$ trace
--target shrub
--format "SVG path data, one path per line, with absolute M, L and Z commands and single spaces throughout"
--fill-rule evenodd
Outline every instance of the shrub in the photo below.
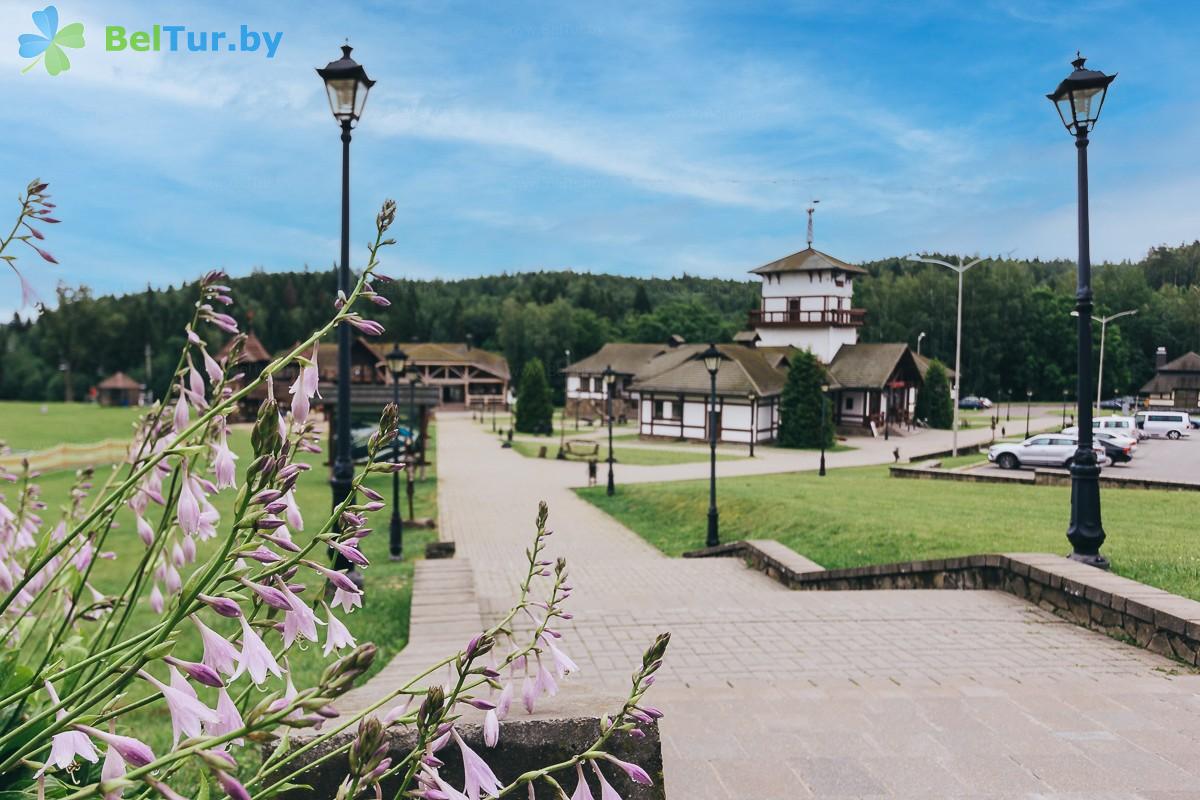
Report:
M 779 445 L 794 448 L 808 448 L 831 447 L 834 440 L 831 409 L 828 399 L 821 389 L 822 384 L 829 380 L 824 367 L 816 356 L 809 351 L 802 351 L 795 354 L 790 361 L 787 378 L 781 399 Z

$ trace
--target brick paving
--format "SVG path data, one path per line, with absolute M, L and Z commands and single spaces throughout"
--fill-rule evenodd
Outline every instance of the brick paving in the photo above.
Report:
M 439 415 L 439 500 L 442 537 L 455 540 L 461 560 L 457 574 L 470 567 L 482 622 L 492 620 L 511 603 L 539 499 L 550 503 L 553 553 L 568 557 L 576 590 L 570 602 L 577 617 L 563 642 L 582 669 L 549 705 L 551 713 L 600 712 L 620 700 L 633 663 L 658 631 L 671 630 L 673 643 L 652 700 L 668 713 L 662 724 L 666 788 L 671 798 L 1050 798 L 1200 798 L 1200 677 L 1182 673 L 1176 663 L 1075 626 L 1008 595 L 992 592 L 919 591 L 791 592 L 733 559 L 671 560 L 570 491 L 579 475 L 560 462 L 530 459 L 499 448 L 494 438 L 464 416 Z M 474 618 L 460 609 L 447 614 L 453 624 Z

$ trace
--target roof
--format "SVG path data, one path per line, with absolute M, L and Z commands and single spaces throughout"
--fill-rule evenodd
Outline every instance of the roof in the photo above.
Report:
M 480 348 L 461 343 L 416 342 L 410 343 L 388 343 L 376 342 L 368 345 L 381 360 L 385 360 L 387 353 L 399 346 L 408 356 L 411 364 L 468 364 L 487 371 L 505 379 L 511 378 L 508 363 L 502 355 Z
M 632 343 L 606 343 L 599 351 L 568 366 L 564 371 L 569 374 L 601 374 L 609 365 L 617 374 L 638 376 L 645 370 L 651 360 L 668 352 L 674 352 L 680 348 L 670 348 L 662 344 Z
M 786 378 L 786 370 L 772 365 L 769 353 L 735 344 L 716 345 L 724 358 L 717 374 L 717 391 L 718 395 L 745 397 L 752 391 L 760 397 L 774 396 L 782 391 Z M 708 394 L 711 389 L 711 377 L 699 356 L 707 349 L 707 345 L 694 344 L 679 347 L 650 363 L 652 373 L 636 380 L 631 387 L 634 391 L 695 394 Z
M 760 274 L 791 272 L 807 272 L 832 270 L 855 274 L 867 274 L 866 270 L 858 266 L 847 263 L 815 249 L 810 247 L 803 250 L 749 271 L 754 274 Z
M 1187 390 L 1200 389 L 1200 354 L 1189 352 L 1158 368 L 1156 375 L 1140 389 L 1140 394 L 1168 394 L 1176 390 L 1182 389 Z
M 116 390 L 139 390 L 143 387 L 123 372 L 119 371 L 107 377 L 97 385 L 97 389 Z
M 754 330 L 746 330 L 735 333 L 733 337 L 733 342 L 750 346 L 761 340 L 761 336 Z
M 924 379 L 933 360 L 920 354 L 913 353 L 913 357 L 919 370 L 922 379 Z M 943 367 L 949 379 L 953 380 L 955 373 L 948 365 L 942 364 Z
M 914 355 L 905 343 L 860 343 L 841 346 L 829 366 L 830 375 L 844 388 L 865 389 L 883 389 L 895 371 L 906 364 L 920 376 L 921 372 Z
M 252 332 L 247 332 L 242 352 L 238 360 L 239 364 L 254 363 L 266 363 L 272 360 L 271 356 L 256 335 Z M 218 353 L 217 358 L 222 361 L 227 358 L 229 353 L 238 337 L 233 337 L 224 344 Z

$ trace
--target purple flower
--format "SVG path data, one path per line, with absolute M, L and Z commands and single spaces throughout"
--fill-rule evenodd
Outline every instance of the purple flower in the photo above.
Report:
M 220 382 L 223 376 L 223 370 L 220 365 L 208 352 L 204 347 L 201 347 L 201 351 L 204 367 L 210 381 L 214 386 Z
M 332 599 L 332 605 L 341 607 L 344 613 L 350 613 L 354 608 L 358 608 L 362 606 L 362 596 L 361 592 L 349 592 L 345 591 L 340 587 L 336 587 Z
M 228 598 L 211 596 L 201 593 L 197 595 L 197 599 L 209 606 L 217 613 L 222 616 L 230 618 L 237 618 L 242 616 L 241 610 L 238 604 L 233 600 Z
M 452 731 L 452 736 L 458 745 L 462 758 L 465 779 L 464 792 L 470 800 L 479 800 L 481 789 L 485 794 L 494 795 L 501 791 L 502 785 L 494 773 L 486 763 L 479 755 L 469 748 L 456 731 Z
M 353 314 L 346 316 L 346 321 L 369 336 L 379 336 L 385 332 L 385 328 L 378 322 L 371 320 L 366 320 Z
M 182 733 L 188 737 L 200 736 L 202 731 L 202 723 L 217 722 L 217 715 L 190 693 L 190 687 L 182 686 L 169 686 L 162 683 L 144 670 L 139 670 L 138 675 L 159 689 L 165 699 L 171 718 L 173 733 L 173 742 L 177 745 Z
M 595 800 L 587 783 L 582 769 L 582 765 L 577 763 L 576 765 L 577 785 L 575 790 L 572 794 L 570 800 Z
M 628 776 L 632 780 L 638 783 L 649 786 L 654 784 L 649 775 L 639 766 L 630 762 L 623 761 L 609 754 L 605 754 L 605 758 L 622 769 Z
M 484 741 L 487 747 L 494 748 L 498 742 L 500 730 L 499 720 L 496 709 L 491 709 L 486 712 L 483 725 L 483 729 Z
M 555 644 L 553 639 L 543 634 L 541 638 L 542 643 L 548 648 L 552 656 L 556 672 L 560 679 L 571 673 L 577 672 L 579 669 L 576 663 L 559 648 Z
M 370 562 L 365 556 L 357 547 L 355 541 L 351 541 L 344 543 L 331 539 L 326 540 L 327 544 L 347 559 L 351 563 L 364 566 L 368 566 Z
M 222 430 L 216 442 L 211 445 L 212 454 L 211 461 L 218 488 L 236 487 L 236 461 L 238 457 L 229 446 L 226 432 Z
M 601 796 L 600 800 L 623 800 L 612 786 L 608 782 L 599 768 L 596 762 L 592 760 L 591 767 L 598 780 L 601 791 Z
M 180 395 L 175 407 L 173 421 L 173 425 L 175 433 L 181 433 L 187 428 L 189 419 L 189 408 L 186 402 L 181 386 Z
M 149 603 L 153 611 L 157 614 L 161 615 L 164 609 L 165 605 L 164 597 L 156 581 L 152 586 L 149 598 Z
M 204 685 L 216 688 L 224 685 L 216 669 L 205 664 L 187 661 L 168 655 L 163 659 L 166 663 L 184 670 L 190 678 Z
M 535 702 L 537 695 L 534 682 L 530 676 L 526 675 L 523 682 L 522 691 L 522 697 L 524 706 L 529 714 L 534 714 Z
M 155 537 L 153 528 L 140 514 L 136 516 L 136 526 L 138 534 L 146 547 L 150 547 L 153 543 Z
M 262 584 L 256 583 L 247 579 L 243 578 L 240 581 L 242 585 L 251 590 L 266 604 L 274 608 L 285 611 L 290 611 L 292 607 L 285 595 L 276 588 Z
M 356 594 L 362 592 L 348 576 L 344 573 L 330 569 L 306 559 L 303 563 L 313 569 L 324 577 L 336 587 L 348 592 Z
M 155 760 L 155 755 L 149 746 L 135 738 L 109 733 L 89 726 L 76 724 L 74 727 L 92 737 L 101 740 L 117 751 L 122 760 L 139 768 L 147 765 Z
M 242 643 L 241 664 L 256 685 L 264 682 L 268 671 L 282 678 L 282 671 L 271 652 L 242 616 L 241 620 L 242 634 Z
M 194 488 L 185 468 L 182 477 L 180 494 L 177 503 L 177 518 L 181 529 L 187 534 L 195 534 L 200 530 L 201 512 L 200 505 L 195 493 Z
M 237 676 L 241 670 L 237 666 L 240 656 L 235 647 L 222 636 L 207 626 L 195 614 L 189 617 L 200 632 L 203 646 L 202 663 L 217 672 L 226 674 L 232 678 Z
M 218 700 L 216 708 L 217 721 L 213 723 L 205 723 L 205 730 L 208 735 L 218 737 L 227 735 L 244 727 L 244 722 L 235 704 L 225 688 L 221 688 L 218 693 Z M 234 744 L 240 746 L 244 741 L 240 738 L 230 740 Z
M 498 719 L 502 720 L 507 718 L 511 706 L 513 691 L 513 680 L 506 683 L 501 691 L 498 699 L 496 708 Z
M 52 766 L 65 770 L 71 769 L 76 757 L 82 758 L 94 764 L 100 760 L 93 744 L 86 734 L 76 730 L 69 730 L 53 735 L 51 741 L 51 750 L 47 761 L 41 772 Z
M 356 647 L 356 642 L 348 629 L 334 614 L 327 604 L 326 606 L 327 618 L 327 637 L 323 652 L 327 658 L 333 650 L 339 650 L 345 647 Z
M 233 800 L 251 800 L 251 796 L 245 788 L 236 778 L 222 770 L 214 770 L 215 776 L 222 790 Z
M 288 609 L 284 616 L 284 624 L 283 635 L 285 647 L 290 647 L 299 634 L 310 641 L 318 642 L 317 625 L 317 620 L 313 610 L 290 590 L 286 585 L 281 583 L 280 593 L 288 605 Z

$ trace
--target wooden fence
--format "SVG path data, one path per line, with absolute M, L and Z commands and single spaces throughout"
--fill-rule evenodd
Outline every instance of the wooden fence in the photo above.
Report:
M 20 472 L 24 460 L 28 460 L 32 469 L 44 472 L 110 464 L 123 461 L 128 456 L 129 440 L 115 438 L 91 443 L 74 443 L 60 444 L 42 451 L 0 455 L 0 468 L 15 472 Z

